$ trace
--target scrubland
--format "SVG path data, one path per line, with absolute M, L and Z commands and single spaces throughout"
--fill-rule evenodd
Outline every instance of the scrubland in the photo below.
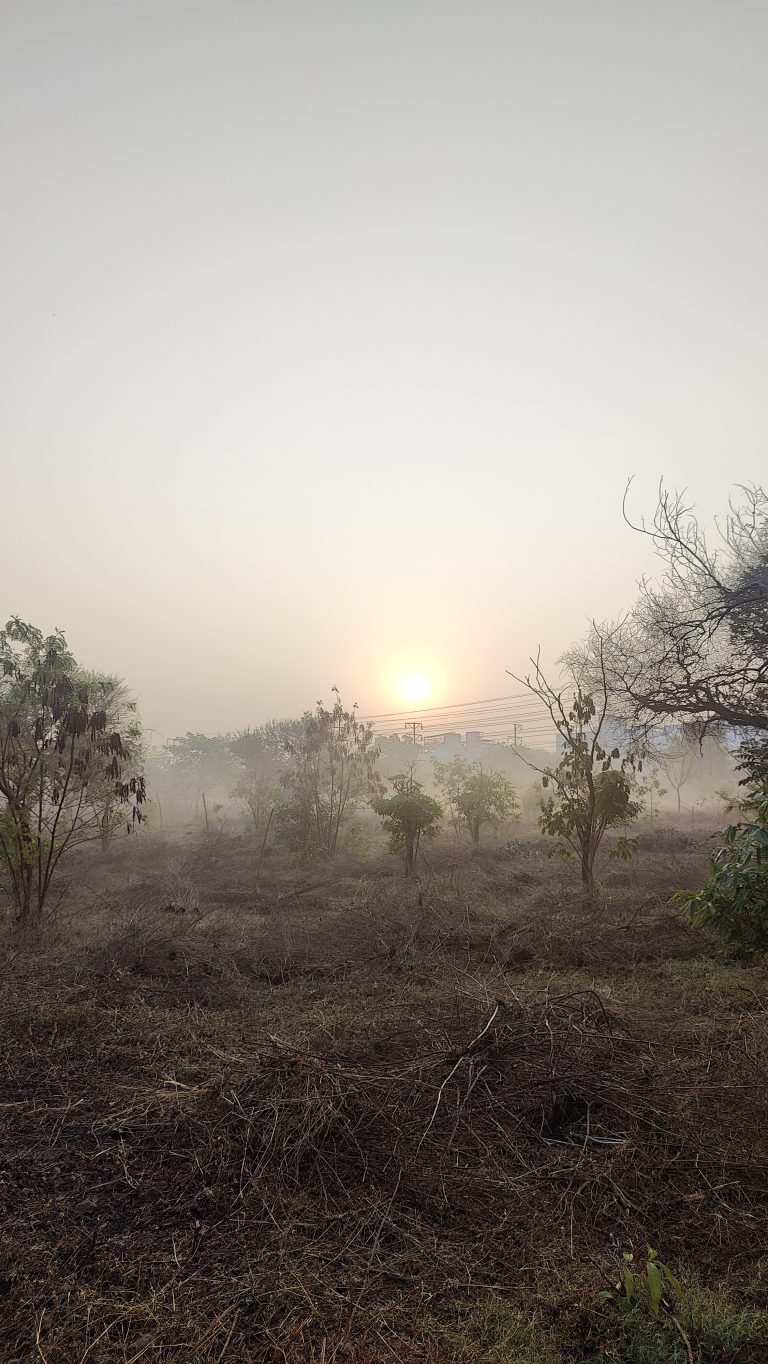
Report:
M 548 858 L 534 829 L 517 827 L 509 849 L 492 845 L 475 855 L 446 841 L 431 845 L 412 884 L 382 848 L 302 875 L 276 864 L 242 834 L 144 834 L 72 854 L 54 916 L 39 930 L 6 929 L 0 949 L 2 1068 L 0 1358 L 7 1364 L 80 1364 L 430 1361 L 434 1364 L 550 1364 L 588 1360 L 739 1364 L 768 1359 L 768 974 L 762 960 L 727 959 L 670 906 L 673 889 L 703 883 L 703 831 L 648 832 L 634 861 L 609 865 L 597 900 L 582 897 L 570 868 Z M 681 1282 L 681 1295 L 667 1291 L 657 1320 L 642 1289 L 634 1306 L 615 1291 L 620 1265 L 631 1263 L 642 1281 L 649 1245 Z

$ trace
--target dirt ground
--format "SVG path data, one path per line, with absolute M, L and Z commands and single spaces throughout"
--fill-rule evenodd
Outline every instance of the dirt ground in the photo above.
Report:
M 529 830 L 477 856 L 447 843 L 430 848 L 418 883 L 405 883 L 394 860 L 381 853 L 302 875 L 266 860 L 257 879 L 258 849 L 243 835 L 144 837 L 84 850 L 69 862 L 55 917 L 33 933 L 7 925 L 0 941 L 0 1045 L 2 1052 L 0 1176 L 0 1359 L 5 1364 L 188 1364 L 245 1364 L 254 1361 L 489 1361 L 668 1361 L 750 1364 L 768 1360 L 768 974 L 763 961 L 726 960 L 670 906 L 670 891 L 704 879 L 702 832 L 656 831 L 643 838 L 637 859 L 607 868 L 599 901 L 585 901 L 569 867 L 552 860 Z M 682 1283 L 681 1296 L 668 1291 L 657 1322 L 643 1297 L 625 1312 L 613 1289 L 626 1252 L 642 1278 L 649 1245 Z

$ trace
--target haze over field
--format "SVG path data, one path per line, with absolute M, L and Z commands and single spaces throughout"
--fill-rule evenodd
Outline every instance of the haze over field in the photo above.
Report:
M 127 677 L 148 726 L 164 733 L 223 730 L 302 710 L 335 684 L 367 714 L 396 708 L 399 675 L 427 676 L 435 705 L 503 694 L 537 642 L 549 661 L 584 632 L 586 616 L 615 616 L 633 601 L 635 579 L 653 566 L 647 545 L 621 522 L 621 492 L 633 472 L 635 513 L 652 512 L 658 479 L 690 488 L 706 520 L 723 508 L 732 483 L 764 477 L 768 408 L 768 275 L 765 270 L 768 9 L 762 4 L 388 3 L 73 3 L 5 3 L 0 10 L 2 148 L 0 427 L 4 465 L 0 566 L 6 607 L 47 629 L 62 625 L 79 660 Z

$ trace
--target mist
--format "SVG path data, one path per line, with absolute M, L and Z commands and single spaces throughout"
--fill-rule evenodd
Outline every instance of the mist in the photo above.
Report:
M 768 6 L 755 0 L 625 3 L 561 0 L 5 0 L 0 6 L 0 1055 L 0 1361 L 88 1364 L 568 1364 L 753 1364 L 766 1359 L 768 1182 L 768 268 Z
M 2 422 L 6 504 L 13 508 L 0 545 L 8 613 L 67 631 L 78 658 L 131 679 L 146 725 L 161 736 L 234 729 L 300 711 L 335 684 L 366 713 L 393 709 L 396 666 L 430 668 L 435 705 L 500 694 L 506 667 L 519 671 L 538 644 L 551 662 L 581 634 L 585 617 L 618 615 L 652 558 L 619 517 L 624 482 L 635 473 L 635 507 L 651 507 L 659 478 L 692 490 L 705 519 L 720 513 L 733 482 L 759 478 L 764 465 L 766 333 L 764 132 L 766 12 L 761 4 L 699 5 L 696 22 L 662 4 L 607 10 L 601 5 L 389 5 L 385 13 L 348 4 L 216 7 L 196 1 L 107 5 L 8 3 L 0 16 L 4 145 Z

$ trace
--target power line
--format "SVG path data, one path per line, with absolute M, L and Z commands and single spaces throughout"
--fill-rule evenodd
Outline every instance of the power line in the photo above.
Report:
M 522 707 L 488 710 L 440 712 L 426 715 L 423 721 L 405 720 L 405 725 L 420 724 L 427 732 L 449 732 L 463 727 L 474 728 L 481 726 L 496 728 L 517 723 L 539 723 L 550 724 L 551 720 L 544 707 L 527 705 Z M 372 723 L 374 730 L 399 728 L 398 722 L 394 717 L 388 724 L 383 720 Z M 403 725 L 402 717 L 399 717 L 399 726 Z
M 474 729 L 486 725 L 495 726 L 508 723 L 542 720 L 545 724 L 551 722 L 547 712 L 542 708 L 527 707 L 510 710 L 440 713 L 425 717 L 423 721 L 414 721 L 424 726 L 425 730 L 449 731 L 464 728 Z M 374 730 L 395 728 L 414 723 L 413 719 L 399 718 L 386 721 L 369 722 Z
M 435 712 L 442 713 L 459 709 L 464 710 L 504 702 L 519 700 L 531 702 L 528 692 L 520 693 L 477 701 L 471 701 L 464 703 L 454 703 L 442 706 L 400 710 L 396 712 L 374 714 L 359 717 L 364 721 L 371 721 L 412 716 L 425 716 Z

